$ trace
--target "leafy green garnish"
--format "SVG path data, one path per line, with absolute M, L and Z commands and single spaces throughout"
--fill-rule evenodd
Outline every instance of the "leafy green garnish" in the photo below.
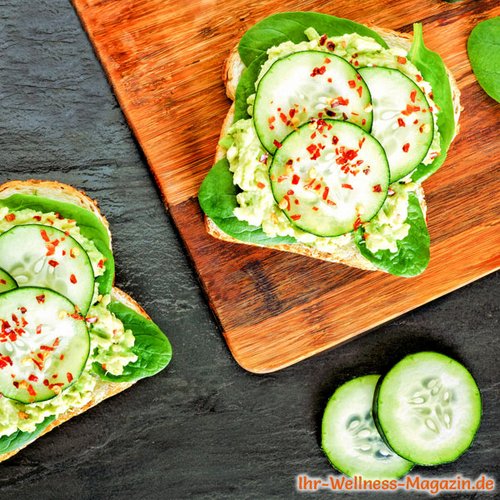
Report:
M 96 279 L 99 284 L 99 292 L 104 295 L 109 293 L 113 285 L 115 272 L 114 260 L 108 231 L 98 218 L 93 213 L 86 209 L 75 205 L 34 195 L 15 194 L 7 198 L 0 200 L 0 207 L 7 207 L 12 211 L 19 211 L 25 209 L 29 209 L 44 213 L 54 212 L 59 214 L 66 219 L 72 219 L 76 221 L 82 235 L 93 242 L 98 251 L 105 257 L 105 269 L 104 274 Z
M 55 420 L 55 416 L 50 416 L 45 418 L 42 422 L 36 425 L 35 431 L 31 432 L 24 432 L 19 430 L 9 435 L 0 437 L 0 455 L 16 450 L 28 444 L 33 441 Z
M 467 42 L 467 49 L 472 68 L 479 83 L 486 93 L 496 101 L 500 103 L 500 17 L 496 17 L 478 23 L 472 31 Z
M 172 357 L 172 348 L 168 339 L 155 323 L 118 301 L 112 301 L 108 307 L 110 311 L 116 315 L 116 317 L 122 321 L 124 328 L 132 330 L 135 340 L 132 352 L 139 357 L 136 361 L 125 366 L 122 375 L 114 375 L 106 372 L 99 363 L 93 363 L 92 369 L 102 380 L 113 382 L 129 382 L 152 376 L 164 369 L 169 363 Z
M 262 245 L 271 245 L 296 243 L 295 239 L 291 237 L 270 237 L 265 234 L 261 227 L 253 226 L 244 221 L 241 221 L 234 216 L 234 210 L 238 205 L 236 198 L 238 192 L 237 188 L 233 183 L 233 176 L 229 168 L 229 164 L 226 158 L 223 158 L 214 165 L 205 178 L 200 188 L 198 196 L 201 208 L 207 216 L 211 218 L 220 229 L 227 234 L 241 241 L 254 243 Z
M 266 54 L 269 48 L 287 41 L 298 43 L 308 40 L 304 32 L 307 28 L 313 27 L 320 35 L 325 34 L 329 36 L 339 36 L 349 33 L 355 33 L 373 38 L 385 48 L 389 48 L 384 40 L 374 31 L 363 25 L 350 20 L 315 12 L 287 12 L 272 15 L 262 20 L 249 29 L 243 36 L 239 44 L 238 50 L 243 63 L 248 67 L 256 59 Z
M 419 22 L 414 25 L 414 36 L 412 45 L 408 55 L 409 59 L 419 70 L 425 80 L 431 84 L 433 93 L 433 99 L 439 108 L 437 121 L 440 134 L 440 138 L 441 154 L 429 165 L 420 164 L 412 175 L 412 180 L 415 181 L 426 178 L 436 171 L 445 161 L 447 152 L 453 138 L 455 131 L 455 124 L 453 104 L 451 88 L 446 68 L 442 59 L 438 54 L 426 48 L 424 44 L 422 26 Z
M 379 268 L 389 273 L 397 276 L 408 277 L 415 276 L 423 272 L 429 263 L 430 255 L 430 239 L 424 216 L 417 197 L 414 193 L 409 193 L 408 206 L 408 215 L 405 222 L 411 226 L 408 235 L 403 239 L 397 242 L 398 251 L 393 253 L 389 250 L 383 250 L 373 253 L 366 247 L 366 243 L 363 237 L 364 232 L 363 228 L 359 228 L 355 234 L 355 242 L 362 255 Z

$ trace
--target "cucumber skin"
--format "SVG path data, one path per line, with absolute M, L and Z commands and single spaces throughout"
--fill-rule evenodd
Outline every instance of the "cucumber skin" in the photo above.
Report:
M 413 461 L 411 459 L 402 455 L 393 449 L 386 437 L 382 426 L 378 418 L 378 402 L 381 385 L 387 374 L 395 366 L 405 360 L 405 359 L 418 354 L 422 354 L 423 352 L 445 356 L 447 356 L 436 351 L 421 351 L 413 353 L 407 355 L 391 367 L 384 375 L 380 377 L 375 388 L 372 412 L 375 425 L 382 439 L 392 451 L 401 457 L 409 461 Z M 481 407 L 480 408 L 479 423 L 468 446 L 457 456 L 452 460 L 431 464 L 419 463 L 415 465 L 430 467 L 437 467 L 446 464 L 455 462 L 461 456 L 469 450 L 473 444 L 481 423 L 483 413 L 482 408 L 482 397 L 478 386 Z M 450 357 L 454 361 L 459 362 Z M 475 380 L 471 373 L 471 377 Z

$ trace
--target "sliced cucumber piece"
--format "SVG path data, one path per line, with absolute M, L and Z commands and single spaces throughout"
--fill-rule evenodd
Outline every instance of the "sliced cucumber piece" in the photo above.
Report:
M 0 293 L 2 293 L 8 291 L 12 289 L 17 288 L 17 284 L 13 277 L 3 269 L 0 269 Z
M 0 267 L 8 271 L 20 287 L 27 286 L 36 286 L 48 288 L 57 291 L 69 299 L 84 313 L 88 311 L 94 292 L 94 273 L 89 257 L 83 248 L 77 241 L 67 234 L 50 226 L 29 224 L 16 226 L 0 235 Z
M 253 113 L 254 125 L 262 145 L 272 154 L 287 135 L 299 126 L 313 118 L 330 118 L 349 121 L 359 125 L 369 132 L 372 122 L 371 99 L 369 90 L 359 73 L 346 61 L 340 57 L 328 53 L 316 51 L 304 51 L 291 54 L 276 61 L 260 80 L 256 94 Z
M 391 182 L 396 181 L 412 172 L 426 156 L 434 136 L 434 126 L 433 115 L 424 94 L 412 80 L 396 69 L 377 67 L 366 67 L 358 70 L 369 88 L 371 94 L 373 106 L 373 121 L 371 134 L 380 141 L 386 152 L 388 158 L 391 174 Z
M 445 355 L 434 352 L 420 352 L 406 357 L 394 366 L 379 383 L 374 403 L 374 415 L 379 431 L 391 448 L 399 455 L 417 464 L 426 465 L 436 465 L 456 460 L 471 444 L 480 424 L 482 409 L 480 392 L 474 378 L 463 365 Z
M 389 170 L 385 153 L 379 142 L 361 128 L 351 123 L 340 121 L 319 119 L 303 125 L 285 139 L 275 155 L 270 168 L 271 185 L 276 202 L 294 226 L 304 231 L 320 236 L 336 236 L 352 231 L 375 216 L 383 204 L 387 194 L 389 182 Z
M 58 293 L 44 288 L 24 287 L 0 294 L 0 392 L 3 396 L 25 403 L 44 401 L 52 398 L 71 385 L 79 378 L 87 360 L 90 348 L 90 338 L 83 317 L 77 313 L 75 307 L 69 300 Z
M 387 447 L 381 438 L 375 426 L 371 413 L 373 398 L 379 375 L 368 375 L 351 380 L 338 388 L 328 402 L 324 414 L 322 422 L 322 448 L 333 466 L 341 472 L 352 477 L 358 475 L 368 478 L 388 479 L 401 477 L 410 471 L 413 464 L 397 455 Z

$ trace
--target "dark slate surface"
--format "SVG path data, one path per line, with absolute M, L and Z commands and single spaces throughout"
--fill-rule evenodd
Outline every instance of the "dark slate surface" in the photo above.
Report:
M 288 498 L 294 494 L 294 476 L 301 472 L 323 477 L 332 472 L 319 447 L 319 423 L 326 400 L 338 383 L 359 375 L 383 371 L 405 353 L 426 347 L 449 352 L 469 366 L 484 394 L 484 419 L 474 447 L 456 463 L 418 472 L 429 476 L 498 474 L 499 453 L 498 356 L 498 277 L 489 276 L 339 348 L 272 375 L 256 376 L 242 371 L 232 359 L 217 328 L 147 168 L 71 5 L 65 0 L 0 0 L 0 181 L 33 177 L 59 180 L 82 188 L 99 201 L 112 226 L 117 263 L 117 284 L 132 294 L 168 334 L 176 350 L 171 368 L 60 427 L 0 467 L 0 494 L 2 499 L 123 498 Z

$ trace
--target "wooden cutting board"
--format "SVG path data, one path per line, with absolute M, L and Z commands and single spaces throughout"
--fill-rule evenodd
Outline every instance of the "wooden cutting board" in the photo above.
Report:
M 496 0 L 467 0 L 452 4 L 437 0 L 390 2 L 383 0 L 351 1 L 283 0 L 279 2 L 245 0 L 73 0 L 75 5 L 127 118 L 145 154 L 220 325 L 232 354 L 243 368 L 256 373 L 272 372 L 343 342 L 499 268 L 499 159 L 498 146 L 499 106 L 480 89 L 471 71 L 466 54 L 466 38 L 475 23 L 500 13 Z M 432 241 L 430 266 L 423 275 L 412 279 L 399 278 L 378 272 L 365 272 L 292 254 L 214 240 L 205 233 L 203 219 L 196 197 L 201 181 L 211 167 L 220 127 L 231 102 L 224 95 L 221 73 L 225 57 L 246 29 L 274 11 L 314 10 L 410 33 L 413 22 L 423 21 L 426 45 L 439 52 L 458 80 L 464 108 L 460 136 L 453 145 L 446 164 L 425 183 L 429 210 L 429 225 Z

